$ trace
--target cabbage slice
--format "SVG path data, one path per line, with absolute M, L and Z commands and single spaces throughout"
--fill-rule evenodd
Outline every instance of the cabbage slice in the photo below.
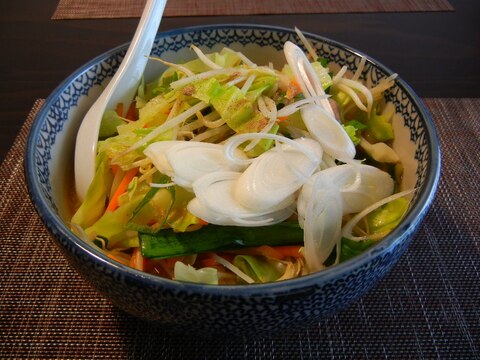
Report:
M 179 281 L 199 283 L 218 285 L 218 273 L 217 269 L 209 267 L 202 268 L 196 269 L 192 266 L 188 264 L 187 265 L 180 261 L 176 261 L 174 268 L 174 279 Z
M 113 181 L 113 176 L 110 170 L 108 159 L 105 152 L 101 152 L 97 155 L 96 162 L 96 172 L 87 192 L 86 196 L 83 202 L 72 218 L 71 222 L 80 226 L 84 229 L 92 225 L 100 218 L 104 211 L 107 198 L 110 192 L 110 188 Z

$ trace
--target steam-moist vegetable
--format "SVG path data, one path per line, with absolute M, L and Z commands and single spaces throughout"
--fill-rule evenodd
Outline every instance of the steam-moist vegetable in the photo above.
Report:
M 157 58 L 168 67 L 156 80 L 140 86 L 134 107 L 124 116 L 122 104 L 104 114 L 98 149 L 96 174 L 85 199 L 72 218 L 72 228 L 85 240 L 94 242 L 111 258 L 142 271 L 177 280 L 218 284 L 238 284 L 285 280 L 324 269 L 356 256 L 383 237 L 395 227 L 408 209 L 407 191 L 398 193 L 401 164 L 398 156 L 390 145 L 395 136 L 391 122 L 395 109 L 384 100 L 384 92 L 394 83 L 394 75 L 371 85 L 362 80 L 366 62 L 363 58 L 353 73 L 319 58 L 311 44 L 304 42 L 308 55 L 297 45 L 287 41 L 284 48 L 286 63 L 281 69 L 255 64 L 242 53 L 226 48 L 217 53 L 205 54 L 198 48 L 191 46 L 198 58 L 183 64 L 173 64 Z

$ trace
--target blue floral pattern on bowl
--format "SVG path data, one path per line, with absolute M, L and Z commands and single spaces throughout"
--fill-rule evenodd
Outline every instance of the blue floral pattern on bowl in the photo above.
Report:
M 422 102 L 404 81 L 398 77 L 393 88 L 388 91 L 387 98 L 394 103 L 401 120 L 397 126 L 408 135 L 399 138 L 398 147 L 410 149 L 406 154 L 413 170 L 408 184 L 419 189 L 414 198 L 414 204 L 405 219 L 386 239 L 356 258 L 319 273 L 284 282 L 244 286 L 210 286 L 176 282 L 141 273 L 110 260 L 92 245 L 84 242 L 72 234 L 68 227 L 68 208 L 64 201 L 66 194 L 63 178 L 72 168 L 75 135 L 84 114 L 118 67 L 126 51 L 126 45 L 112 50 L 90 61 L 65 80 L 50 96 L 34 121 L 27 146 L 25 165 L 29 192 L 36 209 L 58 245 L 72 265 L 101 293 L 123 310 L 148 320 L 168 325 L 176 330 L 207 334 L 217 333 L 235 335 L 278 331 L 315 322 L 340 310 L 359 298 L 382 278 L 403 254 L 431 204 L 438 183 L 440 164 L 440 154 L 436 133 L 429 115 Z M 188 49 L 192 43 L 207 51 L 217 50 L 225 45 L 242 51 L 258 62 L 266 58 L 283 64 L 283 44 L 288 40 L 299 43 L 296 33 L 289 29 L 252 25 L 218 25 L 214 26 L 186 28 L 157 35 L 152 54 L 172 61 L 185 61 L 195 57 Z M 355 71 L 360 61 L 361 53 L 342 44 L 311 34 L 306 34 L 322 57 Z M 367 65 L 361 77 L 375 84 L 393 72 L 367 56 Z

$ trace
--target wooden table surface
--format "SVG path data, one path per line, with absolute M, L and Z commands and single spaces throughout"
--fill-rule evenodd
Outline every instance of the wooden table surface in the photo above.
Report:
M 344 43 L 366 53 L 398 73 L 423 97 L 480 97 L 480 0 L 450 0 L 455 12 L 400 13 L 282 15 L 195 17 L 164 18 L 159 31 L 188 26 L 221 23 L 245 23 L 268 24 L 293 28 L 297 26 L 304 31 L 312 32 Z M 0 160 L 4 159 L 36 98 L 46 98 L 55 87 L 73 71 L 92 58 L 131 39 L 139 19 L 50 20 L 58 0 L 0 0 Z

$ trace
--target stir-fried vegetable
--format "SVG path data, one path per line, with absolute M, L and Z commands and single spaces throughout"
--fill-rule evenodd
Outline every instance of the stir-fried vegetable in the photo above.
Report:
M 407 195 L 414 190 L 394 193 L 400 186 L 384 169 L 401 161 L 390 145 L 395 136 L 392 123 L 395 107 L 385 102 L 383 94 L 394 83 L 394 75 L 372 85 L 361 81 L 367 59 L 362 59 L 353 74 L 345 66 L 333 74 L 327 60 L 318 56 L 314 47 L 296 30 L 309 55 L 291 41 L 284 44 L 286 63 L 281 70 L 255 64 L 243 54 L 228 48 L 208 55 L 192 44 L 192 49 L 198 58 L 182 65 L 151 58 L 167 66 L 167 70 L 156 79 L 140 86 L 134 104 L 123 118 L 123 105 L 105 112 L 100 133 L 96 173 L 85 200 L 72 218 L 72 227 L 82 238 L 95 243 L 111 258 L 138 270 L 177 280 L 215 284 L 259 283 L 284 280 L 304 275 L 347 260 L 367 249 L 397 226 L 408 209 Z
M 196 231 L 180 233 L 167 229 L 156 234 L 144 234 L 140 233 L 140 247 L 143 256 L 149 258 L 165 258 L 184 255 L 193 255 L 201 252 L 221 250 L 230 250 L 245 247 L 253 247 L 265 245 L 270 246 L 279 246 L 301 244 L 303 240 L 303 231 L 296 223 L 281 223 L 276 225 L 257 227 L 243 227 L 208 225 Z

